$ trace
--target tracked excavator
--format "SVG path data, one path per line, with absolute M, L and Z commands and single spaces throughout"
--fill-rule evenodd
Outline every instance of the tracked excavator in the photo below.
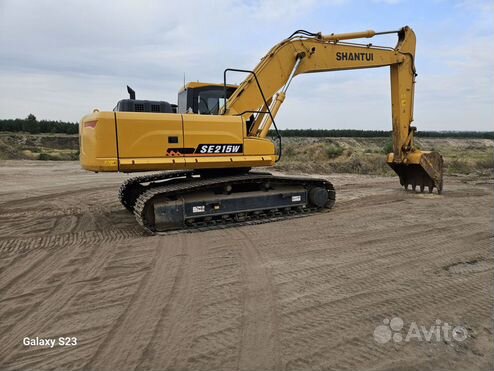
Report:
M 305 215 L 331 209 L 335 203 L 335 190 L 329 180 L 309 177 L 276 176 L 264 171 L 252 171 L 253 167 L 271 167 L 281 158 L 281 139 L 275 121 L 293 77 L 300 74 L 390 66 L 393 152 L 387 155 L 386 162 L 398 174 L 402 187 L 441 192 L 443 185 L 443 161 L 440 153 L 416 149 L 414 142 L 416 128 L 412 126 L 415 76 L 415 33 L 407 26 L 396 31 L 380 32 L 369 31 L 326 35 L 299 30 L 273 47 L 253 70 L 225 69 L 222 84 L 191 82 L 179 92 L 177 104 L 136 99 L 134 91 L 128 87 L 129 99 L 120 100 L 113 111 L 104 112 L 97 109 L 82 118 L 80 124 L 80 159 L 83 169 L 95 172 L 156 172 L 151 174 L 130 178 L 120 186 L 119 197 L 124 207 L 134 214 L 139 224 L 151 233 L 182 229 L 217 228 L 237 223 L 264 222 Z M 369 38 L 395 32 L 399 40 L 394 48 L 355 43 L 347 40 Z M 230 72 L 245 73 L 245 79 L 239 86 L 226 83 Z M 270 130 L 276 134 L 270 138 Z

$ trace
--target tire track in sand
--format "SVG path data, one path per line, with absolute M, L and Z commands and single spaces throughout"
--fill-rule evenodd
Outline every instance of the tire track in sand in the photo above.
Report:
M 46 260 L 50 258 L 52 254 L 45 250 L 39 250 L 32 253 L 23 255 L 22 257 L 15 259 L 4 269 L 2 271 L 0 275 L 0 294 L 4 297 L 6 291 L 24 277 L 36 275 L 39 269 L 42 273 L 45 268 L 43 265 Z M 24 269 L 19 269 L 20 266 Z
M 109 369 L 115 370 L 134 369 L 138 366 L 145 351 L 148 347 L 159 324 L 160 319 L 170 302 L 174 300 L 177 292 L 176 286 L 181 284 L 186 266 L 189 262 L 187 257 L 184 253 L 184 234 L 178 234 L 165 239 L 156 236 L 153 241 L 156 245 L 154 263 L 150 270 L 142 279 L 134 295 L 125 310 L 117 320 L 114 325 L 93 356 L 84 367 L 84 369 L 98 370 Z M 152 238 L 145 242 L 151 242 Z
M 200 278 L 203 282 L 200 295 L 196 304 L 198 311 L 193 326 L 192 340 L 188 345 L 188 349 L 182 349 L 180 357 L 185 357 L 169 367 L 172 369 L 213 370 L 234 370 L 238 368 L 238 358 L 240 346 L 242 324 L 244 281 L 242 275 L 240 251 L 237 244 L 232 244 L 230 234 L 224 230 L 205 232 L 200 240 L 189 234 L 190 239 L 195 242 L 194 248 L 203 249 L 206 254 Z
M 242 265 L 242 274 L 245 283 L 243 309 L 243 315 L 240 352 L 238 360 L 238 370 L 281 370 L 281 362 L 278 337 L 278 317 L 276 299 L 273 288 L 271 270 L 262 257 L 248 233 L 242 227 L 232 231 L 233 239 L 237 239 L 240 244 Z
M 54 321 L 55 317 L 53 314 L 58 312 L 82 289 L 85 284 L 84 280 L 90 279 L 98 275 L 104 268 L 117 246 L 113 244 L 105 248 L 98 248 L 94 247 L 90 253 L 90 257 L 85 264 L 77 268 L 74 273 L 68 272 L 70 278 L 67 280 L 63 279 L 59 282 L 45 299 L 32 308 L 18 321 L 17 321 L 7 333 L 0 337 L 0 342 L 2 346 L 0 349 L 0 358 L 3 364 L 5 364 L 18 353 L 22 346 L 20 339 L 31 334 L 39 333 L 41 329 L 48 326 Z M 38 271 L 31 270 L 28 275 L 35 273 L 50 272 L 55 266 L 59 266 L 60 260 L 57 261 L 57 254 L 53 253 L 50 257 L 54 259 L 43 260 L 38 267 Z M 69 254 L 64 255 L 64 261 L 70 263 L 72 257 L 78 250 L 73 249 Z M 26 279 L 26 275 L 21 278 Z M 20 278 L 16 276 L 16 281 Z
M 137 226 L 133 226 L 129 228 L 98 231 L 91 231 L 67 233 L 33 237 L 15 238 L 0 240 L 0 252 L 23 252 L 38 249 L 71 248 L 79 247 L 90 244 L 104 244 L 115 243 L 121 240 L 127 239 L 142 235 L 142 230 Z
M 159 320 L 155 328 L 150 342 L 144 350 L 137 366 L 137 370 L 146 370 L 159 368 L 163 370 L 187 369 L 188 351 L 193 340 L 195 326 L 194 322 L 200 308 L 197 302 L 200 298 L 203 291 L 205 270 L 203 265 L 207 250 L 201 246 L 190 246 L 188 242 L 190 235 L 184 233 L 181 237 L 184 242 L 184 251 L 186 262 L 181 266 L 181 270 L 177 276 L 167 303 L 162 309 Z

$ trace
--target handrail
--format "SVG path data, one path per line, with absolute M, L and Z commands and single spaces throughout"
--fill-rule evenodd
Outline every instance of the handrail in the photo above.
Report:
M 275 161 L 277 162 L 281 159 L 282 151 L 282 139 L 273 117 L 272 113 L 266 99 L 255 72 L 250 70 L 236 69 L 232 68 L 228 68 L 224 70 L 224 94 L 225 104 L 222 115 L 226 114 L 227 108 L 227 96 L 226 81 L 227 71 L 236 72 L 248 73 L 253 75 L 262 97 L 266 108 L 276 132 L 278 140 L 278 159 Z M 259 111 L 245 111 L 238 115 L 242 115 L 247 112 L 258 113 L 262 113 L 260 109 Z

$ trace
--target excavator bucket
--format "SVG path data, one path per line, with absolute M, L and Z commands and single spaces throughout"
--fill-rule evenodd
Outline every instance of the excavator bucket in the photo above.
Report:
M 394 160 L 394 154 L 392 153 L 388 154 L 387 159 L 388 164 L 398 175 L 400 179 L 400 184 L 406 188 L 407 190 L 410 185 L 415 192 L 417 185 L 423 193 L 426 186 L 430 194 L 434 190 L 432 189 L 437 188 L 438 195 L 442 192 L 443 184 L 443 158 L 438 152 L 424 151 L 416 150 L 408 153 L 403 161 L 399 162 Z

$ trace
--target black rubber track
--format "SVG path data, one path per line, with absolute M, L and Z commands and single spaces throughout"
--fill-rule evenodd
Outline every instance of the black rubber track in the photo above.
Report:
M 322 186 L 328 190 L 329 200 L 325 207 L 305 206 L 250 212 L 251 213 L 242 212 L 219 216 L 215 218 L 196 218 L 185 222 L 182 231 L 198 231 L 216 229 L 237 225 L 256 224 L 282 220 L 330 210 L 335 202 L 335 193 L 333 185 L 328 180 L 304 177 L 274 176 L 268 173 L 258 173 L 252 172 L 240 175 L 206 178 L 191 177 L 195 172 L 171 172 L 139 177 L 131 179 L 122 185 L 120 193 L 122 204 L 132 205 L 134 214 L 139 224 L 149 233 L 156 233 L 156 229 L 152 222 L 147 216 L 153 206 L 154 201 L 158 199 L 178 197 L 183 194 L 199 192 L 212 187 L 218 187 L 243 183 L 262 182 L 291 185 L 303 185 L 308 188 L 315 186 Z M 162 233 L 176 233 L 176 231 L 167 231 Z M 138 187 L 138 191 L 128 189 Z M 137 198 L 132 198 L 139 194 Z M 127 194 L 130 198 L 126 199 Z

